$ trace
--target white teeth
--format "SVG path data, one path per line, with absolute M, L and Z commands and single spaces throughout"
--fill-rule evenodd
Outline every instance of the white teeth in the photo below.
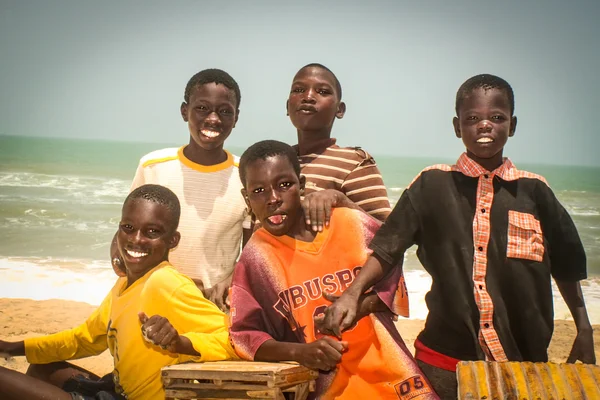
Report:
M 485 138 L 481 138 L 477 140 L 477 143 L 488 143 L 493 142 L 493 139 L 492 139 L 488 137 L 483 137 Z
M 215 131 L 207 130 L 201 130 L 201 133 L 205 136 L 209 137 L 210 138 L 214 138 L 220 135 L 220 133 Z
M 132 257 L 138 258 L 143 257 L 148 255 L 148 253 L 139 252 L 128 250 L 126 250 L 127 254 Z

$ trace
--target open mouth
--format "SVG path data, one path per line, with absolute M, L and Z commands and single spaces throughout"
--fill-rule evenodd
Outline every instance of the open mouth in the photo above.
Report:
M 212 130 L 204 129 L 203 128 L 200 132 L 202 135 L 208 138 L 212 139 L 218 137 L 220 134 L 220 132 Z
M 488 137 L 482 137 L 477 140 L 477 143 L 484 144 L 491 143 L 495 141 L 492 138 Z
M 130 257 L 137 258 L 141 258 L 146 256 L 149 254 L 146 252 L 141 252 L 130 250 L 126 250 L 126 252 Z
M 277 214 L 269 217 L 267 219 L 271 225 L 280 225 L 287 219 L 287 215 L 283 214 Z

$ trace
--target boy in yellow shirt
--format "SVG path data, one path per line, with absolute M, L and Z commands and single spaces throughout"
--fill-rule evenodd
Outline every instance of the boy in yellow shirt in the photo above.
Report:
M 0 399 L 124 399 L 164 399 L 164 391 L 160 376 L 161 367 L 188 361 L 212 361 L 237 358 L 230 344 L 226 316 L 212 303 L 205 299 L 192 280 L 176 271 L 168 261 L 169 250 L 177 246 L 180 236 L 177 230 L 180 213 L 180 205 L 176 195 L 167 188 L 157 185 L 144 185 L 131 192 L 124 203 L 117 238 L 117 246 L 126 270 L 126 277 L 121 277 L 96 311 L 79 327 L 51 335 L 13 343 L 0 341 L 0 351 L 13 356 L 24 355 L 31 364 L 53 364 L 45 365 L 32 365 L 27 375 L 0 367 Z M 101 354 L 108 347 L 114 359 L 113 382 L 98 378 L 67 363 L 58 362 Z

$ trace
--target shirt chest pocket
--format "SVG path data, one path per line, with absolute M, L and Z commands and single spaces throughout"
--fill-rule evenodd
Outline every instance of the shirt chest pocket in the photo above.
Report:
M 515 258 L 526 259 L 542 263 L 544 254 L 543 237 L 540 223 L 533 215 L 510 210 L 508 216 L 507 258 Z

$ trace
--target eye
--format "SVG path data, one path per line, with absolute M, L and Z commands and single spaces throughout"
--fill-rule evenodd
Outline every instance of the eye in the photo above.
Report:
M 292 93 L 300 93 L 304 92 L 304 89 L 299 87 L 294 87 L 296 88 L 292 88 Z
M 121 230 L 127 232 L 129 232 L 133 230 L 133 226 L 129 224 L 121 224 L 120 227 Z
M 229 109 L 222 109 L 219 111 L 221 115 L 232 115 L 233 113 L 233 111 Z
M 203 105 L 200 105 L 195 107 L 195 109 L 198 111 L 204 112 L 208 110 L 208 108 L 207 107 Z
M 476 116 L 468 116 L 465 118 L 469 121 L 475 121 L 479 118 Z
M 322 95 L 329 95 L 333 93 L 330 90 L 326 89 L 318 89 L 317 92 Z
M 161 232 L 159 229 L 151 228 L 147 230 L 146 235 L 149 238 L 156 238 L 160 236 Z
M 505 119 L 503 115 L 494 115 L 496 116 L 492 116 L 491 119 L 494 120 L 500 121 Z
M 292 186 L 292 183 L 290 182 L 281 182 L 279 186 L 284 188 L 288 188 Z
M 264 188 L 260 187 L 258 188 L 256 188 L 252 190 L 252 192 L 257 194 L 260 193 L 264 192 Z

